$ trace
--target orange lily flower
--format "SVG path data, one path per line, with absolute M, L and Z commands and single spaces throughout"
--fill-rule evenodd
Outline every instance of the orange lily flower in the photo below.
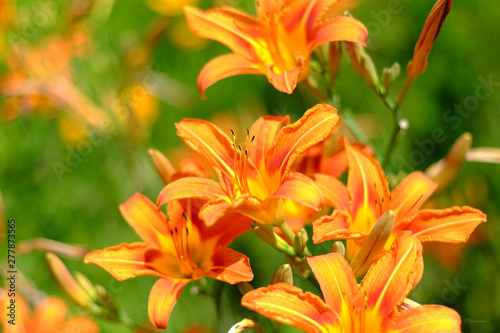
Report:
M 323 217 L 313 223 L 313 241 L 317 243 L 332 239 L 347 239 L 346 257 L 350 260 L 354 258 L 364 240 L 373 228 L 378 219 L 386 212 L 392 210 L 394 214 L 394 222 L 391 235 L 386 244 L 387 249 L 396 235 L 405 230 L 411 231 L 421 242 L 432 241 L 455 243 L 465 242 L 476 227 L 481 223 L 486 221 L 486 216 L 481 211 L 467 206 L 461 207 L 454 207 L 443 210 L 426 209 L 418 210 L 438 186 L 422 172 L 414 172 L 409 175 L 390 193 L 382 168 L 374 158 L 344 140 L 349 166 L 349 173 L 346 187 L 338 180 L 330 176 L 319 174 L 315 175 L 316 182 L 323 191 L 325 202 L 335 208 L 334 212 L 329 216 Z
M 93 321 L 87 318 L 81 317 L 74 317 L 66 320 L 67 307 L 64 301 L 57 297 L 48 297 L 39 303 L 33 315 L 31 315 L 28 305 L 20 295 L 16 295 L 15 302 L 11 303 L 14 298 L 7 297 L 7 290 L 0 294 L 0 304 L 3 309 L 7 309 L 7 314 L 4 314 L 0 323 L 0 327 L 3 328 L 2 332 L 7 333 L 44 333 L 48 332 L 59 333 L 69 332 L 82 333 L 98 333 L 100 330 L 97 324 Z M 9 307 L 12 304 L 16 307 L 14 312 L 10 312 Z M 16 314 L 13 317 L 9 316 L 10 313 Z
M 186 177 L 168 184 L 161 192 L 158 198 L 158 205 L 162 205 L 172 200 L 191 198 L 200 198 L 210 201 L 200 210 L 200 216 L 210 225 L 220 217 L 232 212 L 237 212 L 262 223 L 279 226 L 286 220 L 282 199 L 290 199 L 317 210 L 323 205 L 323 199 L 320 190 L 312 180 L 301 173 L 289 172 L 291 166 L 299 155 L 313 145 L 325 139 L 339 119 L 336 109 L 328 105 L 319 104 L 307 111 L 301 119 L 294 124 L 289 124 L 289 117 L 273 116 L 265 116 L 258 119 L 250 129 L 244 146 L 237 145 L 234 136 L 232 141 L 216 126 L 204 120 L 186 119 L 177 124 L 178 134 L 188 145 L 210 163 L 219 176 L 219 183 L 213 180 L 196 177 Z
M 231 76 L 245 74 L 255 74 L 266 75 L 268 80 L 277 90 L 291 94 L 299 81 L 307 77 L 308 57 L 317 46 L 334 41 L 347 41 L 365 43 L 367 36 L 367 30 L 363 24 L 352 18 L 341 16 L 326 18 L 324 14 L 335 4 L 335 0 L 320 1 L 298 0 L 260 0 L 255 2 L 257 7 L 257 19 L 232 8 L 218 8 L 204 12 L 194 7 L 186 6 L 185 12 L 188 23 L 192 31 L 200 37 L 214 40 L 228 46 L 234 53 L 220 56 L 210 61 L 202 70 L 198 78 L 198 88 L 204 99 L 204 91 L 215 82 Z
M 392 247 L 372 266 L 359 286 L 348 262 L 338 253 L 334 253 L 308 258 L 308 262 L 321 288 L 325 300 L 311 293 L 285 283 L 280 283 L 248 292 L 242 299 L 243 305 L 265 316 L 283 323 L 297 327 L 309 333 L 353 332 L 390 333 L 403 332 L 407 333 L 460 332 L 461 317 L 452 309 L 438 305 L 424 305 L 406 309 L 401 306 L 418 276 L 418 266 L 422 260 L 420 243 L 407 232 L 398 236 Z
M 138 192 L 119 208 L 127 221 L 145 242 L 128 243 L 90 252 L 85 258 L 85 263 L 95 264 L 106 270 L 115 278 L 121 281 L 141 275 L 150 275 L 160 277 L 153 287 L 149 297 L 149 318 L 157 328 L 166 328 L 170 314 L 183 288 L 188 282 L 205 276 L 233 284 L 254 279 L 247 256 L 226 247 L 234 238 L 246 230 L 242 228 L 244 224 L 222 219 L 209 228 L 192 211 L 189 204 L 186 211 L 178 201 L 171 201 L 167 207 L 168 218 L 151 201 Z

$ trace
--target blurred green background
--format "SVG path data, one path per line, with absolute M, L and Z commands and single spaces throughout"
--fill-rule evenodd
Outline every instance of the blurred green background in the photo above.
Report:
M 15 118 L 0 121 L 0 189 L 4 198 L 6 217 L 17 219 L 17 242 L 41 237 L 97 249 L 140 239 L 120 216 L 117 206 L 138 191 L 154 200 L 163 186 L 149 161 L 147 150 L 152 147 L 163 151 L 176 164 L 183 155 L 182 142 L 176 135 L 174 123 L 186 117 L 220 120 L 243 129 L 264 113 L 290 114 L 294 121 L 316 102 L 301 86 L 291 96 L 276 91 L 263 76 L 240 76 L 222 80 L 207 90 L 207 100 L 202 100 L 196 90 L 196 78 L 203 65 L 215 56 L 229 52 L 226 47 L 214 42 L 197 40 L 186 31 L 183 16 L 163 16 L 138 0 L 98 0 L 88 9 L 85 1 L 14 1 L 15 13 L 2 23 L 0 50 L 0 69 L 3 77 L 12 73 L 7 58 L 14 42 L 36 46 L 51 37 L 68 34 L 68 24 L 79 12 L 78 23 L 87 26 L 91 47 L 85 55 L 70 59 L 71 81 L 90 101 L 109 114 L 117 113 L 128 85 L 146 83 L 155 97 L 128 95 L 134 106 L 152 98 L 150 120 L 143 124 L 138 121 L 113 122 L 112 130 L 101 130 L 101 141 L 87 143 L 82 154 L 81 141 L 73 141 L 61 135 L 63 108 L 47 112 L 23 112 Z M 422 170 L 445 155 L 457 137 L 465 131 L 473 134 L 473 147 L 498 147 L 500 140 L 500 78 L 498 20 L 500 15 L 495 0 L 476 1 L 456 1 L 430 56 L 427 71 L 415 81 L 401 109 L 410 126 L 399 143 L 386 171 L 393 174 Z M 466 163 L 452 185 L 432 202 L 442 208 L 457 205 L 471 205 L 488 214 L 488 222 L 477 229 L 467 246 L 424 248 L 425 268 L 423 279 L 411 295 L 419 303 L 439 303 L 457 310 L 462 316 L 464 332 L 498 332 L 500 328 L 500 244 L 496 237 L 500 237 L 500 165 Z M 434 1 L 388 0 L 360 1 L 350 12 L 367 26 L 370 32 L 367 48 L 379 71 L 398 61 L 404 71 L 392 90 L 392 97 L 404 83 L 406 62 L 412 57 L 414 45 Z M 220 292 L 221 305 L 217 310 L 213 299 L 196 293 L 188 286 L 174 309 L 167 332 L 180 332 L 197 322 L 219 332 L 224 332 L 243 317 L 253 318 L 269 329 L 269 322 L 239 306 L 239 295 L 236 286 L 209 284 Z M 357 76 L 344 53 L 336 88 L 340 113 L 351 110 L 377 152 L 382 152 L 387 143 L 392 122 L 390 114 L 361 78 Z M 134 320 L 147 323 L 147 298 L 156 278 L 140 277 L 120 283 L 100 268 L 75 260 L 63 259 L 69 269 L 80 271 L 109 290 L 123 310 Z M 272 251 L 251 233 L 234 241 L 233 248 L 248 255 L 255 274 L 254 287 L 267 285 L 271 276 L 285 261 L 283 256 Z M 64 297 L 50 276 L 42 251 L 18 256 L 18 268 L 41 292 Z M 135 65 L 133 59 L 140 59 L 140 46 L 158 23 L 164 29 L 145 52 L 151 56 Z M 481 84 L 491 93 L 462 115 L 452 110 L 469 103 Z M 254 1 L 220 0 L 215 5 L 229 5 L 253 13 Z M 126 326 L 100 321 L 103 332 L 131 332 Z M 431 139 L 434 129 L 443 129 L 446 139 L 438 143 Z M 61 174 L 56 167 L 67 162 L 73 158 L 74 165 Z M 315 289 L 296 276 L 295 285 L 308 290 Z M 313 245 L 314 253 L 326 253 L 330 247 Z M 213 1 L 200 1 L 200 8 L 214 7 Z M 2 108 L 8 109 L 7 99 L 2 99 Z M 39 17 L 44 10 L 48 13 L 45 20 Z M 485 87 L 483 81 L 499 82 Z M 282 332 L 298 330 L 282 327 Z

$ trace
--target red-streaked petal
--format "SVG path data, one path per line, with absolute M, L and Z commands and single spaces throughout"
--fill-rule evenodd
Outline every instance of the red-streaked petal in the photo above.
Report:
M 219 184 L 213 180 L 204 178 L 194 177 L 185 177 L 172 182 L 163 188 L 158 197 L 156 205 L 161 206 L 169 201 L 190 198 L 193 198 L 209 200 L 215 200 L 226 196 Z
M 285 324 L 294 326 L 311 333 L 319 333 L 342 332 L 339 316 L 317 296 L 308 292 L 305 293 L 300 289 L 285 283 L 278 283 L 268 287 L 256 289 L 245 294 L 242 299 L 242 305 L 267 317 Z
M 347 170 L 348 166 L 347 154 L 345 150 L 345 147 L 341 147 L 332 153 L 328 158 L 324 159 L 321 164 L 320 173 L 329 175 L 335 178 L 339 178 Z M 368 155 L 373 156 L 373 152 L 372 148 L 361 143 L 351 143 L 351 145 L 358 148 L 363 151 Z
M 410 174 L 401 181 L 395 189 L 391 192 L 392 204 L 392 208 L 395 214 L 395 222 L 400 221 L 413 215 L 422 205 L 433 192 L 438 185 L 423 173 L 419 171 Z
M 252 229 L 251 224 L 252 220 L 245 216 L 238 213 L 232 212 L 228 212 L 221 218 L 212 226 L 208 228 L 203 230 L 202 235 L 207 239 L 214 237 L 218 239 L 218 246 L 224 247 L 229 245 L 235 238 L 248 231 Z
M 346 149 L 349 166 L 349 171 L 347 184 L 347 188 L 351 198 L 350 205 L 350 211 L 353 218 L 349 229 L 368 233 L 379 218 L 385 211 L 389 210 L 390 203 L 388 186 L 381 167 L 375 159 L 360 149 L 350 144 L 344 138 L 345 149 Z
M 273 195 L 278 196 L 295 201 L 313 209 L 318 210 L 320 209 L 323 203 L 323 196 L 320 189 L 312 179 L 300 173 L 288 173 L 280 187 Z
M 422 258 L 422 248 L 420 242 L 408 232 L 398 235 L 391 248 L 371 266 L 361 284 L 367 293 L 366 305 L 373 315 L 377 315 L 384 319 L 389 317 L 398 306 L 402 303 L 414 284 L 414 280 L 420 269 Z
M 202 69 L 198 77 L 197 84 L 197 88 L 203 99 L 206 99 L 205 90 L 212 85 L 220 80 L 233 76 L 247 74 L 256 74 L 265 75 L 265 73 L 260 65 L 239 54 L 228 54 L 226 55 L 218 56 L 207 63 Z
M 356 42 L 364 45 L 368 36 L 368 30 L 361 22 L 353 18 L 342 16 L 337 16 L 323 21 L 316 29 L 311 41 L 311 50 L 318 46 L 328 42 L 341 41 Z
M 265 74 L 268 80 L 277 90 L 288 94 L 292 94 L 298 82 L 298 79 L 303 69 L 303 60 L 299 58 L 297 66 L 293 70 L 289 71 L 285 71 L 281 74 L 277 74 L 274 70 L 274 65 L 268 65 Z
M 336 210 L 329 216 L 324 216 L 313 222 L 313 241 L 315 244 L 334 239 L 361 238 L 366 235 L 356 232 L 352 232 L 349 228 L 349 218 L 348 214 L 344 211 L 340 210 Z
M 204 220 L 207 226 L 211 226 L 215 224 L 218 220 L 230 212 L 228 211 L 232 206 L 226 200 L 222 199 L 216 199 L 210 201 L 203 206 L 199 213 L 199 217 Z
M 259 33 L 261 29 L 258 22 L 253 18 L 241 12 L 237 12 L 236 10 L 216 9 L 209 10 L 205 12 L 191 6 L 185 6 L 184 8 L 186 19 L 190 28 L 196 35 L 200 37 L 214 40 L 227 46 L 235 53 L 251 57 L 255 57 L 255 49 L 258 45 L 256 39 L 263 33 Z M 250 33 L 255 35 L 249 35 Z
M 351 300 L 358 288 L 357 282 L 349 264 L 340 253 L 331 253 L 325 255 L 310 257 L 307 260 L 321 288 L 326 304 L 329 306 L 338 314 L 342 321 L 344 330 L 350 332 L 349 326 L 351 321 Z
M 389 333 L 435 333 L 439 332 L 456 333 L 461 332 L 461 319 L 459 314 L 452 309 L 438 305 L 425 305 L 402 311 L 397 315 L 393 326 L 389 331 Z
M 308 148 L 322 141 L 329 135 L 339 118 L 336 109 L 330 105 L 322 104 L 318 104 L 307 111 L 300 120 L 293 124 L 284 127 L 280 130 L 275 139 L 275 143 L 270 152 L 269 157 L 266 162 L 268 173 L 273 174 L 278 171 L 281 178 L 283 178 L 297 157 Z
M 286 14 L 283 18 L 285 27 L 289 30 L 298 29 L 304 30 L 309 38 L 313 36 L 314 29 L 322 17 L 338 0 L 297 0 L 289 2 L 286 7 Z
M 432 241 L 436 241 L 452 243 L 459 243 L 466 242 L 470 235 L 479 224 L 486 221 L 486 215 L 476 209 L 466 206 L 462 207 L 453 207 L 443 210 L 434 210 L 428 209 L 419 211 L 410 218 L 400 223 L 396 226 L 396 231 L 410 230 L 421 242 Z
M 212 267 L 202 275 L 232 284 L 251 281 L 254 276 L 250 266 L 248 257 L 240 253 L 229 248 L 220 247 L 214 254 L 211 259 L 212 261 Z
M 176 281 L 164 278 L 158 280 L 153 286 L 149 296 L 148 305 L 148 313 L 151 323 L 156 327 L 164 330 L 167 326 L 170 315 L 178 299 L 183 288 L 188 283 L 185 281 Z
M 252 126 L 249 131 L 249 135 L 250 139 L 255 138 L 249 151 L 249 158 L 254 164 L 258 168 L 264 163 L 274 143 L 275 138 L 280 128 L 289 124 L 290 120 L 289 116 L 284 117 L 280 116 L 271 116 L 267 115 L 259 118 Z
M 218 168 L 224 173 L 234 178 L 234 158 L 235 152 L 231 142 L 227 135 L 220 130 L 217 126 L 207 121 L 199 119 L 184 119 L 180 122 L 175 124 L 177 128 L 177 134 L 197 153 L 213 166 Z
M 87 254 L 84 259 L 84 262 L 88 264 L 94 264 L 104 269 L 116 279 L 120 281 L 142 275 L 162 276 L 164 275 L 150 268 L 146 258 L 149 248 L 143 243 L 134 243 L 130 244 L 124 243 L 123 244 L 99 250 L 95 250 Z
M 146 197 L 140 193 L 136 193 L 122 205 L 120 205 L 120 210 L 123 216 L 141 238 L 148 244 L 158 244 L 158 235 L 167 235 L 166 217 L 162 212 L 158 210 L 157 206 Z
M 347 211 L 349 210 L 349 195 L 346 186 L 341 182 L 337 179 L 329 175 L 319 174 L 315 174 L 314 179 L 316 183 L 322 191 L 324 198 L 326 204 L 336 209 Z

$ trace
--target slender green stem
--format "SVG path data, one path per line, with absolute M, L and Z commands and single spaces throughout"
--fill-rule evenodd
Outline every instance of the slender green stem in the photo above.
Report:
M 383 97 L 382 100 L 385 106 L 390 110 L 393 120 L 393 128 L 391 137 L 382 162 L 384 166 L 388 163 L 397 141 L 397 139 L 401 131 L 401 128 L 399 122 L 399 104 L 392 105 L 392 103 L 385 97 Z

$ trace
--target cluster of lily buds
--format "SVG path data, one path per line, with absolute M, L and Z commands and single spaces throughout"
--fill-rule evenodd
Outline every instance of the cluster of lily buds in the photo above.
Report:
M 49 270 L 53 278 L 64 293 L 73 303 L 95 315 L 102 317 L 108 320 L 117 320 L 119 315 L 117 307 L 110 293 L 105 288 L 100 285 L 94 285 L 86 276 L 79 272 L 75 272 L 75 278 L 69 271 L 62 261 L 58 257 L 52 253 L 46 253 L 46 259 Z

